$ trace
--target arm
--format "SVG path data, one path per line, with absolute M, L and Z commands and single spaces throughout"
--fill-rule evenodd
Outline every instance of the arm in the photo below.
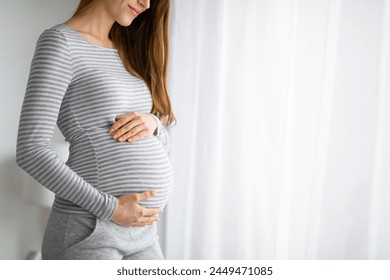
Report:
M 69 48 L 66 39 L 58 30 L 47 29 L 40 36 L 37 42 L 35 51 L 32 61 L 26 90 L 20 116 L 16 152 L 16 163 L 42 185 L 57 195 L 82 207 L 101 219 L 109 220 L 117 206 L 117 197 L 99 191 L 81 177 L 62 161 L 59 157 L 50 147 L 51 140 L 55 127 L 62 100 L 72 79 L 73 73 Z
M 156 133 L 153 134 L 160 140 L 164 147 L 168 154 L 170 150 L 170 136 L 168 130 L 162 123 L 158 117 L 153 114 L 149 113 L 157 123 L 157 126 Z M 169 128 L 170 128 L 176 125 L 176 121 L 175 119 L 175 124 L 168 127 Z

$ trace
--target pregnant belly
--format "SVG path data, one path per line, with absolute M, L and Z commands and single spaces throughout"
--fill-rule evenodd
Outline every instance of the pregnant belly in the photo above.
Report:
M 119 142 L 113 139 L 111 135 L 105 130 L 93 130 L 89 132 L 95 150 L 98 167 L 98 172 L 97 185 L 98 189 L 118 197 L 119 196 L 130 193 L 139 193 L 150 190 L 154 190 L 157 192 L 155 196 L 149 199 L 139 202 L 140 205 L 147 207 L 159 207 L 163 208 L 167 202 L 173 186 L 173 173 L 170 159 L 159 139 L 152 135 L 132 143 L 126 142 Z

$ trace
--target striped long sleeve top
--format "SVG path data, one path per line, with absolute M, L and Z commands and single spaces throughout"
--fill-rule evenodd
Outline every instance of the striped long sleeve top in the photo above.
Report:
M 65 23 L 60 23 L 42 32 L 37 41 L 32 61 L 24 99 L 20 114 L 16 151 L 16 163 L 43 186 L 55 193 L 53 207 L 61 211 L 92 215 L 105 220 L 111 219 L 117 205 L 118 196 L 153 189 L 157 191 L 156 196 L 139 203 L 146 207 L 165 207 L 173 185 L 173 174 L 169 153 L 170 141 L 167 129 L 156 116 L 151 114 L 152 102 L 150 91 L 143 81 L 129 73 L 124 67 L 116 49 L 101 47 L 87 40 Z M 157 135 L 148 136 L 132 143 L 115 141 L 107 130 L 115 121 L 115 116 L 135 111 L 152 115 L 158 124 Z M 64 163 L 51 148 L 51 140 L 56 124 L 69 144 L 69 159 Z

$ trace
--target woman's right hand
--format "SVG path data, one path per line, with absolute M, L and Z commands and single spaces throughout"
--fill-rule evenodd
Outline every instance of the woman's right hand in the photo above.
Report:
M 113 215 L 110 220 L 119 225 L 126 226 L 144 227 L 144 226 L 153 224 L 155 221 L 159 221 L 158 214 L 164 211 L 160 208 L 147 208 L 142 206 L 138 204 L 139 201 L 148 199 L 154 196 L 156 192 L 154 191 L 146 191 L 142 193 L 134 193 L 123 195 L 118 198 L 118 204 Z

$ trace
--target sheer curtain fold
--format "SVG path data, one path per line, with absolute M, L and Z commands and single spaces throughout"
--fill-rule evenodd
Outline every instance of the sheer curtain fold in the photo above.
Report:
M 389 181 L 386 169 L 390 164 L 389 140 L 390 132 L 388 77 L 390 64 L 388 51 L 390 6 L 388 0 L 245 0 L 183 1 L 173 0 L 171 63 L 169 87 L 178 124 L 171 132 L 171 157 L 175 172 L 175 189 L 166 210 L 164 240 L 165 254 L 168 259 L 379 259 L 390 258 L 390 228 L 388 224 L 390 208 L 385 199 L 390 198 Z

